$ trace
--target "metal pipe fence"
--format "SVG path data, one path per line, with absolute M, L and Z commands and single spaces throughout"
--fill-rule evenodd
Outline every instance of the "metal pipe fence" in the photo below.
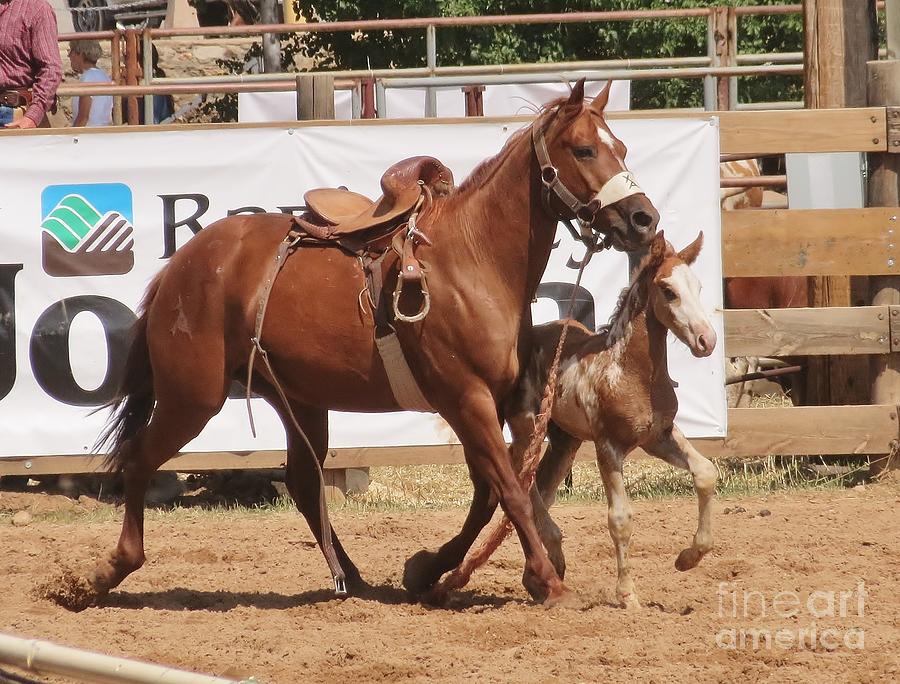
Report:
M 151 50 L 154 39 L 185 37 L 222 37 L 325 33 L 348 31 L 425 30 L 426 68 L 310 71 L 310 74 L 327 73 L 340 81 L 340 88 L 352 90 L 355 102 L 373 97 L 384 113 L 385 93 L 388 88 L 426 88 L 426 117 L 436 114 L 436 88 L 546 82 L 548 74 L 558 78 L 580 77 L 575 72 L 590 71 L 594 77 L 636 80 L 680 78 L 704 80 L 704 109 L 760 109 L 762 103 L 738 104 L 737 79 L 742 76 L 802 75 L 802 52 L 737 55 L 736 37 L 721 43 L 722 25 L 736 31 L 737 17 L 801 13 L 801 4 L 785 5 L 586 12 L 572 13 L 364 20 L 336 22 L 188 28 L 134 29 L 60 35 L 60 41 L 88 38 L 110 41 L 113 55 L 113 78 L 117 83 L 123 81 L 131 88 L 142 84 L 143 90 L 101 91 L 94 86 L 68 85 L 59 88 L 62 95 L 99 94 L 127 95 L 126 120 L 136 124 L 139 119 L 137 96 L 153 94 L 214 94 L 292 90 L 286 84 L 295 82 L 293 73 L 231 74 L 185 78 L 155 78 L 152 73 Z M 504 26 L 686 19 L 705 19 L 708 27 L 707 55 L 687 57 L 659 58 L 631 58 L 532 64 L 439 66 L 438 29 L 487 26 Z M 140 44 L 143 52 L 142 78 L 137 77 L 138 63 L 129 56 Z M 143 107 L 144 121 L 152 121 L 152 98 L 144 98 Z M 800 103 L 763 103 L 779 109 L 797 107 Z M 119 66 L 123 39 L 127 59 L 123 69 Z M 361 115 L 363 107 L 354 107 L 354 116 Z

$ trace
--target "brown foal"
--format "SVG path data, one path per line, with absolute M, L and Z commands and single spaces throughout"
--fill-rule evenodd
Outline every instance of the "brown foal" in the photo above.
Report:
M 540 463 L 531 497 L 540 534 L 560 578 L 566 572 L 560 531 L 547 512 L 583 441 L 593 441 L 607 498 L 609 531 L 615 547 L 618 567 L 617 598 L 626 608 L 640 605 L 630 576 L 628 553 L 633 513 L 623 484 L 623 460 L 637 446 L 675 466 L 691 471 L 699 507 L 699 524 L 691 546 L 681 552 L 675 564 L 680 571 L 693 568 L 712 547 L 710 505 L 717 477 L 716 467 L 693 447 L 673 422 L 679 406 L 667 367 L 666 337 L 669 330 L 698 357 L 711 355 L 717 339 L 699 301 L 700 282 L 689 267 L 702 248 L 702 235 L 677 254 L 659 232 L 634 281 L 623 293 L 608 326 L 595 334 L 572 320 L 563 350 L 547 451 Z M 563 323 L 559 321 L 534 328 L 533 354 L 516 393 L 509 400 L 506 414 L 513 436 L 512 455 L 518 463 L 530 441 L 536 415 Z

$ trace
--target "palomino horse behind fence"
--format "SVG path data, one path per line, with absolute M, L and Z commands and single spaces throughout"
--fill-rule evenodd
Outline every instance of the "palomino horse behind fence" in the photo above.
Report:
M 710 506 L 717 476 L 716 467 L 696 450 L 673 422 L 679 405 L 668 372 L 666 339 L 669 330 L 699 358 L 711 355 L 717 339 L 699 300 L 700 283 L 690 267 L 702 248 L 702 235 L 677 254 L 659 231 L 633 282 L 622 294 L 608 326 L 595 334 L 572 321 L 563 350 L 547 450 L 539 466 L 531 497 L 542 538 L 560 578 L 566 572 L 560 531 L 547 513 L 582 441 L 593 441 L 608 503 L 608 526 L 616 551 L 618 569 L 617 598 L 626 608 L 639 605 L 630 573 L 628 555 L 633 514 L 623 483 L 623 460 L 637 446 L 673 465 L 691 472 L 698 497 L 699 521 L 692 545 L 681 552 L 675 564 L 680 571 L 695 567 L 712 546 Z M 535 328 L 533 355 L 506 412 L 513 436 L 512 453 L 519 462 L 530 438 L 548 371 L 563 325 L 560 321 Z
M 603 114 L 608 88 L 590 104 L 584 101 L 582 81 L 569 96 L 547 107 L 530 126 L 513 135 L 498 154 L 482 163 L 458 189 L 425 205 L 415 227 L 421 239 L 416 254 L 426 266 L 431 293 L 430 313 L 418 323 L 394 322 L 404 355 L 424 398 L 454 429 L 464 448 L 476 492 L 461 532 L 435 552 L 421 551 L 407 562 L 403 583 L 413 592 L 424 591 L 460 562 L 499 502 L 516 526 L 525 556 L 524 584 L 535 600 L 556 602 L 568 593 L 547 557 L 534 523 L 528 495 L 519 485 L 504 442 L 497 406 L 510 392 L 531 349 L 530 304 L 548 260 L 559 219 L 577 215 L 625 249 L 636 248 L 653 236 L 659 215 L 624 167 L 625 147 L 608 129 Z M 148 288 L 130 354 L 117 411 L 110 426 L 111 450 L 107 461 L 124 477 L 125 513 L 119 543 L 88 577 L 78 580 L 85 604 L 101 597 L 144 563 L 143 532 L 144 496 L 150 476 L 201 431 L 222 406 L 233 378 L 246 378 L 263 293 L 275 254 L 295 224 L 290 216 L 257 214 L 228 217 L 208 227 L 179 250 Z M 358 257 L 330 245 L 301 246 L 287 256 L 271 289 L 260 341 L 272 367 L 256 363 L 252 385 L 280 414 L 287 430 L 287 488 L 322 546 L 322 515 L 317 464 L 288 415 L 292 411 L 321 463 L 327 454 L 328 409 L 382 413 L 400 409 L 374 341 L 375 322 L 359 295 L 367 288 Z M 335 535 L 331 539 L 351 593 L 366 586 Z M 389 297 L 397 280 L 396 271 L 383 282 L 383 296 Z M 279 401 L 279 385 L 288 403 Z

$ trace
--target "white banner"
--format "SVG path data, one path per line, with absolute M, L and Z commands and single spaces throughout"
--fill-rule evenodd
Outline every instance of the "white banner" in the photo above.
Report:
M 482 96 L 483 112 L 485 116 L 512 116 L 533 114 L 543 104 L 569 93 L 569 83 L 560 80 L 543 83 L 492 85 L 486 86 Z M 238 94 L 238 120 L 242 123 L 253 123 L 297 120 L 297 94 L 292 91 L 278 92 L 250 92 Z M 385 93 L 385 111 L 380 118 L 400 119 L 425 117 L 426 89 L 387 89 Z M 461 86 L 436 88 L 437 115 L 446 118 L 465 116 L 465 97 Z M 630 109 L 630 81 L 616 80 L 611 87 L 607 111 L 626 111 Z M 344 90 L 335 90 L 335 119 L 346 120 L 353 118 L 351 92 Z M 588 97 L 596 97 L 607 81 L 586 81 L 585 92 Z
M 0 173 L 0 319 L 0 457 L 89 453 L 108 415 L 90 412 L 113 392 L 110 368 L 124 364 L 124 335 L 150 278 L 195 231 L 232 211 L 294 211 L 308 188 L 341 184 L 375 198 L 383 170 L 400 158 L 421 154 L 437 156 L 453 170 L 458 183 L 481 160 L 497 151 L 520 123 L 440 124 L 319 127 L 47 135 L 3 137 Z M 661 226 L 677 248 L 687 245 L 703 228 L 707 243 L 695 268 L 704 285 L 703 299 L 722 341 L 720 219 L 718 204 L 718 130 L 715 121 L 644 120 L 612 122 L 613 131 L 628 145 L 628 164 L 662 215 Z M 724 436 L 726 424 L 722 350 L 705 360 L 694 359 L 680 343 L 670 342 L 670 366 L 681 403 L 678 422 L 689 436 Z M 331 447 L 439 444 L 456 440 L 439 417 L 412 413 L 332 415 Z M 259 438 L 251 437 L 243 400 L 233 399 L 185 451 L 236 451 L 284 448 L 284 433 L 273 411 L 260 399 L 253 407 Z M 538 322 L 557 317 L 569 294 L 553 283 L 573 283 L 582 250 L 562 227 L 534 308 Z M 627 278 L 626 255 L 606 252 L 594 258 L 582 281 L 593 300 L 582 319 L 605 323 Z M 94 260 L 71 254 L 100 233 L 118 248 Z

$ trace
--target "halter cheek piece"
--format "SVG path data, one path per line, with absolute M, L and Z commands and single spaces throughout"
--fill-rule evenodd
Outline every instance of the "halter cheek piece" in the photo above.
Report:
M 579 223 L 580 232 L 575 229 L 569 218 L 560 217 L 575 239 L 584 243 L 589 250 L 595 251 L 609 246 L 605 240 L 599 245 L 590 227 L 599 210 L 631 195 L 643 193 L 632 174 L 626 170 L 614 175 L 603 185 L 598 193 L 587 203 L 583 202 L 570 191 L 560 178 L 557 168 L 552 164 L 542 129 L 536 121 L 532 126 L 532 139 L 541 174 L 542 188 L 542 198 L 546 208 L 551 209 L 551 199 L 553 194 L 572 212 Z

